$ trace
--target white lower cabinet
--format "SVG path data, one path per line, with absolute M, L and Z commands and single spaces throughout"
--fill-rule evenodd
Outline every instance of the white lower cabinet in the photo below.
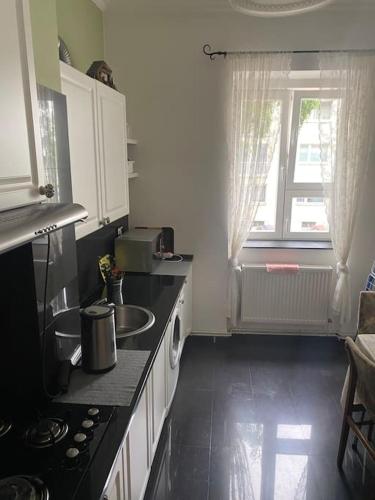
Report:
M 171 323 L 169 323 L 144 389 L 128 429 L 121 452 L 119 454 L 107 484 L 103 500 L 142 500 L 144 496 L 152 463 L 167 412 L 167 361 L 169 364 L 169 344 Z
M 166 375 L 165 352 L 165 337 L 160 346 L 159 351 L 155 359 L 151 375 L 151 385 L 152 389 L 151 393 L 152 415 L 152 423 L 151 444 L 150 448 L 151 454 L 151 462 L 155 453 L 165 417 L 166 411 Z
M 129 500 L 142 500 L 146 489 L 149 471 L 149 451 L 148 447 L 149 425 L 149 419 L 148 396 L 149 385 L 148 382 L 142 395 L 130 425 L 126 442 L 126 446 L 124 450 L 127 463 L 128 463 L 128 482 L 127 487 L 129 495 Z
M 127 496 L 125 494 L 125 489 L 124 478 L 126 470 L 124 466 L 123 455 L 122 450 L 118 455 L 114 466 L 112 471 L 111 478 L 108 485 L 106 492 L 104 496 L 104 500 L 127 500 Z
M 185 280 L 185 284 L 183 290 L 183 302 L 181 306 L 183 317 L 183 334 L 185 338 L 192 333 L 193 322 L 192 303 L 192 265 L 190 270 Z

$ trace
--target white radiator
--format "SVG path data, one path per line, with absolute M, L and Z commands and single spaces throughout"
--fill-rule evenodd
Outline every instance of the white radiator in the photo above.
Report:
M 329 266 L 301 266 L 297 273 L 285 273 L 267 272 L 266 265 L 243 265 L 241 273 L 241 322 L 261 323 L 311 325 L 327 325 L 333 274 L 333 269 Z

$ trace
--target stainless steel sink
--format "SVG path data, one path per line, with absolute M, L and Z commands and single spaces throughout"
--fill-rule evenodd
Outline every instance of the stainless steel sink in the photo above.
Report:
M 151 328 L 155 321 L 155 315 L 150 311 L 137 305 L 116 305 L 115 315 L 116 314 L 116 338 L 122 338 L 139 334 L 144 332 Z

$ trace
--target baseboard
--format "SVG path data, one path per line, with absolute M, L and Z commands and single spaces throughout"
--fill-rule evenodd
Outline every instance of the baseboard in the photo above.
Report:
M 288 331 L 278 330 L 261 330 L 255 329 L 257 330 L 245 329 L 232 329 L 231 332 L 232 334 L 253 335 L 258 335 L 291 336 L 308 336 L 331 337 L 337 337 L 338 335 L 333 332 L 305 331 L 294 331 L 286 330 Z
M 189 335 L 194 336 L 205 336 L 224 337 L 229 337 L 233 334 L 231 332 L 225 331 L 220 332 L 216 331 L 200 331 L 196 330 Z

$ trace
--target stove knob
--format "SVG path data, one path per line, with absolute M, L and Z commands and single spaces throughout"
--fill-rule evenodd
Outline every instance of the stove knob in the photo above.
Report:
M 84 444 L 87 440 L 87 435 L 79 432 L 80 433 L 75 434 L 73 438 L 74 442 L 80 445 Z
M 80 462 L 80 453 L 79 449 L 75 447 L 71 447 L 66 450 L 65 455 L 65 459 L 62 466 L 68 469 L 75 469 L 79 466 Z
M 99 420 L 99 416 L 100 412 L 98 408 L 92 407 L 94 408 L 90 408 L 87 413 L 88 413 L 88 415 L 91 419 L 96 421 Z
M 77 458 L 79 455 L 79 450 L 76 448 L 69 448 L 66 450 L 65 457 L 72 460 L 77 459 Z
M 94 425 L 94 421 L 90 419 L 84 419 L 81 424 L 82 428 L 87 429 L 92 429 L 92 428 Z

